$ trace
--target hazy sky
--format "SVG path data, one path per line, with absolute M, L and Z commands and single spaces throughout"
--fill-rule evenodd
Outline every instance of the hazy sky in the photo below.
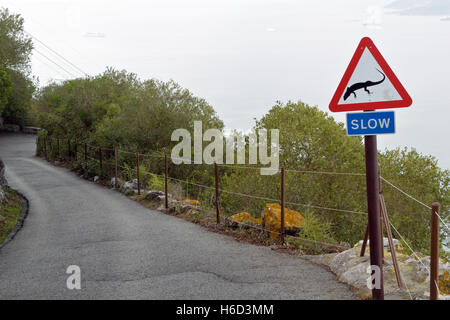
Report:
M 108 66 L 135 72 L 142 78 L 173 79 L 210 103 L 229 129 L 249 129 L 253 124 L 253 118 L 260 118 L 276 101 L 301 100 L 327 111 L 329 102 L 360 39 L 365 36 L 371 37 L 413 99 L 413 107 L 396 111 L 397 134 L 379 136 L 379 148 L 402 146 L 414 146 L 420 152 L 435 155 L 441 167 L 450 168 L 449 129 L 450 104 L 450 0 L 402 0 L 394 1 L 372 0 L 271 0 L 220 0 L 94 1 L 76 1 L 0 0 L 0 4 L 24 16 L 26 30 L 91 76 L 100 73 Z M 33 71 L 44 85 L 51 79 L 66 79 L 83 74 L 39 43 L 35 43 L 37 50 L 33 57 Z M 62 70 L 47 60 L 43 54 L 68 71 Z M 344 122 L 344 114 L 333 114 L 337 120 Z

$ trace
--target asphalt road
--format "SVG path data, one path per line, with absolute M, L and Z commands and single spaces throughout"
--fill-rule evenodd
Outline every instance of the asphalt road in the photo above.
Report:
M 354 298 L 347 286 L 336 281 L 331 273 L 301 258 L 273 251 L 269 248 L 236 242 L 232 238 L 207 231 L 199 226 L 174 217 L 146 209 L 116 192 L 81 179 L 66 169 L 55 167 L 34 156 L 36 136 L 15 134 L 0 134 L 0 156 L 6 164 L 7 179 L 12 187 L 22 192 L 30 200 L 30 211 L 23 228 L 12 241 L 0 250 L 0 299 L 350 299 Z M 69 290 L 66 285 L 67 277 L 66 270 L 72 264 L 81 268 L 81 290 Z

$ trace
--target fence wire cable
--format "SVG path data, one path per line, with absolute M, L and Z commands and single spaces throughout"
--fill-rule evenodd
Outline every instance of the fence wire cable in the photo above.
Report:
M 431 207 L 422 202 L 411 195 L 407 193 L 398 187 L 393 184 L 382 176 L 380 176 L 383 181 L 387 183 L 394 188 L 408 197 L 413 200 L 417 202 L 426 208 L 431 210 Z
M 410 250 L 417 259 L 422 266 L 431 274 L 430 271 L 430 269 L 421 261 L 422 257 L 421 259 L 418 255 L 411 247 L 407 242 L 404 237 L 403 237 L 392 223 L 392 222 L 389 221 L 391 226 L 393 227 L 393 228 Z
M 435 286 L 438 292 L 438 296 L 441 296 L 441 292 L 440 291 L 439 286 L 436 280 L 434 280 Z M 431 295 L 431 292 L 430 293 Z
M 440 215 L 436 213 L 436 215 L 437 215 L 439 219 L 442 223 L 447 229 L 449 232 L 450 230 L 450 228 L 444 221 L 440 216 Z

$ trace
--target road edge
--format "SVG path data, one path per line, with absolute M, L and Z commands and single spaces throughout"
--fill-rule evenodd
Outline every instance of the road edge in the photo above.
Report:
M 29 200 L 20 192 L 10 187 L 13 191 L 17 193 L 21 198 L 22 203 L 22 207 L 18 222 L 11 232 L 8 235 L 0 245 L 0 250 L 4 247 L 11 241 L 12 241 L 17 234 L 22 228 L 29 213 Z

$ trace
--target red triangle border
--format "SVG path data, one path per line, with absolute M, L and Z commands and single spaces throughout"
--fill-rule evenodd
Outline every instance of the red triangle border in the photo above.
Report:
M 371 39 L 365 36 L 360 42 L 349 64 L 329 105 L 329 109 L 333 112 L 356 111 L 364 111 L 380 109 L 397 108 L 409 107 L 412 103 L 412 99 L 398 79 L 381 54 Z M 369 50 L 386 75 L 386 76 L 390 81 L 399 94 L 402 100 L 390 101 L 383 101 L 363 103 L 347 104 L 338 104 L 340 99 L 343 94 L 350 79 L 366 47 Z

